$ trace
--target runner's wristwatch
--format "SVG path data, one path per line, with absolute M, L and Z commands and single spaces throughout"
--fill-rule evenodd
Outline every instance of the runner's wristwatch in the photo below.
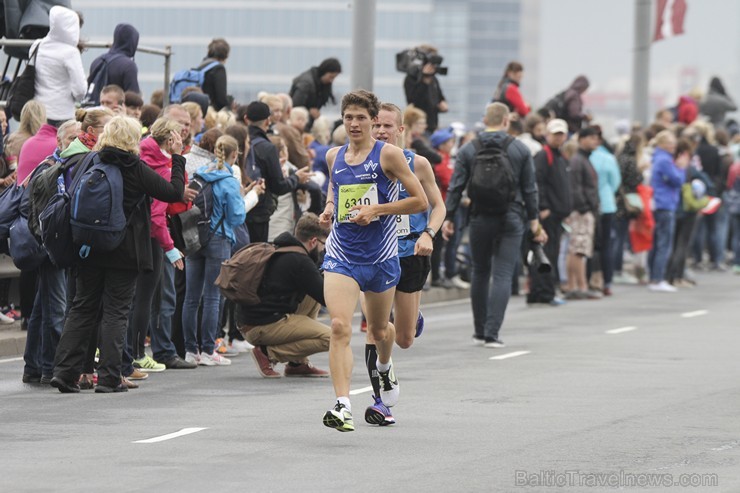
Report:
M 423 232 L 429 233 L 428 234 L 432 237 L 430 238 L 434 239 L 436 232 L 430 227 L 425 228 Z

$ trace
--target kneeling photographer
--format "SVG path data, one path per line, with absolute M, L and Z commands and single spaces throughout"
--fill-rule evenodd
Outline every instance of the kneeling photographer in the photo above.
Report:
M 447 67 L 440 66 L 443 59 L 439 54 L 437 49 L 429 45 L 420 45 L 420 46 L 401 52 L 396 55 L 397 70 L 407 74 L 404 83 L 404 87 L 407 103 L 412 104 L 426 113 L 429 134 L 438 129 L 438 114 L 448 112 L 448 106 L 438 80 L 435 74 L 447 75 Z

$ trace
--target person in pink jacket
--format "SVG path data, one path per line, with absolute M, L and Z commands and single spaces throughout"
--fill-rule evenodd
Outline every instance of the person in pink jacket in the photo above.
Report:
M 145 372 L 156 372 L 163 371 L 167 365 L 156 361 L 144 352 L 144 344 L 150 324 L 152 301 L 161 278 L 163 261 L 170 262 L 175 268 L 183 270 L 183 254 L 175 248 L 173 240 L 167 227 L 166 218 L 167 203 L 153 199 L 151 206 L 151 235 L 153 258 L 153 271 L 139 273 L 132 310 L 129 322 L 128 345 L 133 361 L 133 366 Z M 151 127 L 151 134 L 140 143 L 140 158 L 167 181 L 171 177 L 173 132 L 179 135 L 181 127 L 175 120 L 160 117 Z M 151 341 L 152 349 L 155 354 L 172 345 L 170 334 L 165 334 L 158 330 L 159 323 L 152 326 Z

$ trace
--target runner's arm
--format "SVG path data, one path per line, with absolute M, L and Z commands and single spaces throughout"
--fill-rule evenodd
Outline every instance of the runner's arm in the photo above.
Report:
M 339 147 L 335 147 L 327 151 L 326 158 L 327 166 L 329 175 L 328 176 L 329 182 L 327 190 L 325 208 L 319 218 L 321 226 L 326 226 L 331 224 L 331 220 L 335 209 L 335 203 L 332 182 L 332 171 L 334 162 L 338 153 Z
M 427 225 L 431 229 L 438 233 L 445 218 L 446 212 L 445 205 L 435 179 L 431 164 L 425 157 L 416 155 L 414 159 L 414 164 L 415 174 L 420 181 L 422 187 L 431 207 L 431 211 Z M 433 249 L 433 244 L 434 236 L 425 231 L 421 235 L 416 243 L 414 255 L 430 255 Z

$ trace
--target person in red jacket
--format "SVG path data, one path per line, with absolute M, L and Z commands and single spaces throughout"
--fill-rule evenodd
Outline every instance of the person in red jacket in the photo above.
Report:
M 521 63 L 514 61 L 508 63 L 503 76 L 498 85 L 491 102 L 500 102 L 507 105 L 512 112 L 518 113 L 521 117 L 525 117 L 530 111 L 530 107 L 525 101 L 519 89 L 520 82 L 523 76 L 523 67 Z
M 698 117 L 699 111 L 697 100 L 690 95 L 685 95 L 680 97 L 677 107 L 677 111 L 676 120 L 680 123 L 688 125 L 692 123 Z

